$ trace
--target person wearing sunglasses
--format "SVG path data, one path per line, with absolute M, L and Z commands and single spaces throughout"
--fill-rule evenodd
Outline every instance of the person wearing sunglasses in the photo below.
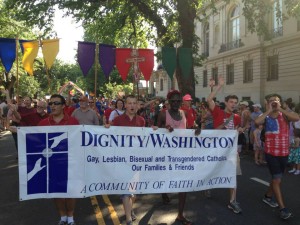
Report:
M 170 105 L 170 107 L 168 110 L 164 110 L 159 113 L 158 118 L 158 124 L 157 122 L 158 127 L 168 129 L 169 132 L 171 132 L 175 129 L 186 129 L 187 125 L 186 112 L 180 109 L 182 101 L 181 93 L 177 90 L 171 90 L 167 95 L 167 99 Z M 190 225 L 193 223 L 187 219 L 183 216 L 183 214 L 186 198 L 186 192 L 180 192 L 182 193 L 178 193 L 178 214 L 175 220 L 181 224 Z M 169 203 L 170 201 L 169 196 L 165 193 L 161 195 L 164 203 Z
M 51 113 L 49 117 L 40 121 L 38 125 L 41 126 L 47 126 L 68 125 L 79 125 L 79 123 L 77 119 L 68 115 L 67 113 L 64 113 L 65 101 L 64 97 L 58 94 L 53 94 L 50 98 L 48 105 L 49 105 L 51 109 Z M 71 198 L 55 198 L 54 201 L 59 214 L 61 218 L 58 224 L 61 225 L 75 225 L 74 218 L 73 218 L 76 200 L 77 199 Z

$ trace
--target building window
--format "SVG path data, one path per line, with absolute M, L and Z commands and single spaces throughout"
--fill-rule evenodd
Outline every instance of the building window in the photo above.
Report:
M 163 91 L 163 79 L 160 79 L 160 91 Z
M 204 53 L 203 51 L 204 55 L 204 56 L 208 57 L 209 55 L 209 24 L 206 24 L 204 30 Z
M 278 80 L 278 55 L 273 56 L 269 57 L 268 58 L 268 75 L 267 80 L 269 81 L 274 80 Z
M 217 26 L 216 24 L 214 31 L 214 45 L 220 44 L 219 43 L 220 29 L 218 24 Z
M 234 64 L 229 64 L 231 65 L 227 65 L 226 68 L 226 84 L 234 84 Z
M 207 70 L 204 70 L 203 73 L 203 87 L 207 87 L 208 83 L 207 74 Z
M 215 82 L 215 85 L 218 85 L 218 68 L 216 67 L 217 68 L 212 68 L 212 78 Z
M 239 16 L 240 11 L 238 6 L 236 6 L 232 11 L 230 17 L 229 25 L 230 35 L 229 40 L 232 41 L 236 41 L 240 39 L 240 14 Z
M 282 11 L 283 10 L 282 5 L 282 0 L 275 0 L 273 6 L 272 24 L 271 38 L 275 38 L 283 35 L 283 27 L 282 22 L 283 18 Z
M 247 60 L 249 61 L 244 61 L 244 74 L 243 81 L 244 83 L 248 83 L 253 81 L 253 60 Z

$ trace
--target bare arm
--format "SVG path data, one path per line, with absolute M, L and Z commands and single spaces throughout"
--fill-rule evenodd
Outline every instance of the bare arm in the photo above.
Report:
M 215 88 L 214 89 L 209 95 L 207 98 L 207 102 L 209 107 L 209 109 L 213 111 L 215 107 L 215 102 L 213 100 L 221 88 L 223 87 L 224 83 L 225 82 L 223 77 L 221 75 L 218 79 L 219 83 L 218 81 L 218 86 Z

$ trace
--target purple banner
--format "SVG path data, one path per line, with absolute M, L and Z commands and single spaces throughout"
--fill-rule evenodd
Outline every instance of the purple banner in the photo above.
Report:
M 116 46 L 113 45 L 101 44 L 99 46 L 99 62 L 106 78 L 108 78 L 115 65 L 115 52 Z
M 15 39 L 1 38 L 0 39 L 0 58 L 2 63 L 5 68 L 6 72 L 9 72 L 11 69 L 16 57 L 16 41 Z
M 84 75 L 85 76 L 86 76 L 94 63 L 95 59 L 95 51 L 96 45 L 95 43 L 85 42 L 78 42 L 78 53 L 77 58 L 78 56 L 78 62 L 81 69 Z

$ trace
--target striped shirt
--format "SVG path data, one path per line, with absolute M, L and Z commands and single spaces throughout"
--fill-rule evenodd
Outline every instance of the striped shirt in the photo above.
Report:
M 268 154 L 275 156 L 285 156 L 289 155 L 289 127 L 288 123 L 283 116 L 281 112 L 280 111 L 277 118 L 272 118 L 274 117 L 267 116 L 265 120 L 265 152 Z

